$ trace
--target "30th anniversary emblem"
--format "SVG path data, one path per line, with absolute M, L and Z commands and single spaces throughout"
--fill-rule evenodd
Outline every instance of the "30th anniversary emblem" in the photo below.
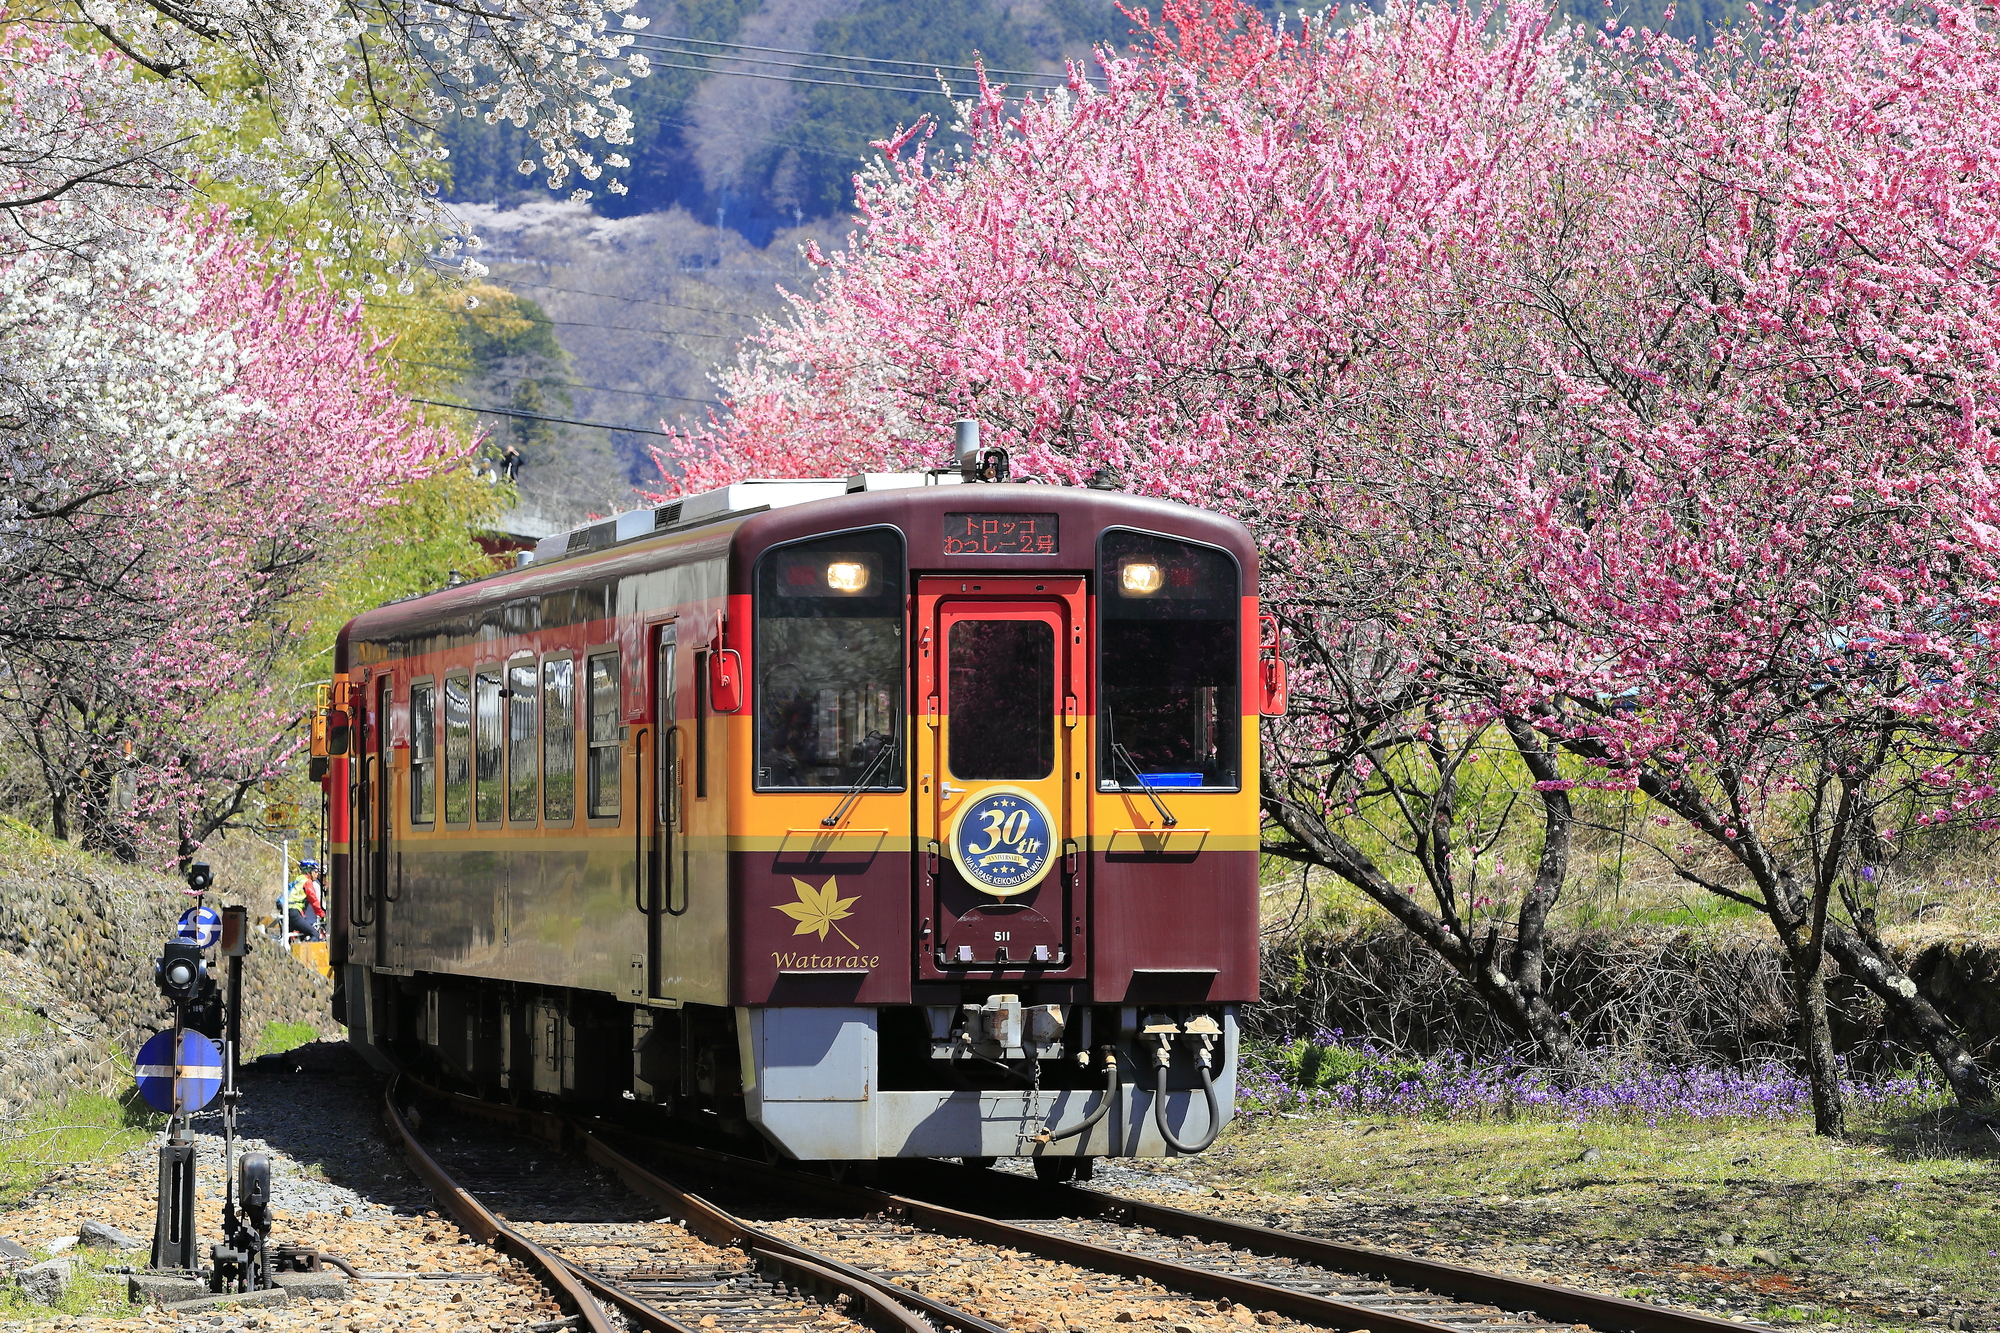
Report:
M 971 884 L 997 898 L 1022 894 L 1040 882 L 1054 865 L 1056 858 L 1053 818 L 1032 793 L 1009 785 L 987 788 L 959 810 L 948 841 L 951 858 L 962 876 Z

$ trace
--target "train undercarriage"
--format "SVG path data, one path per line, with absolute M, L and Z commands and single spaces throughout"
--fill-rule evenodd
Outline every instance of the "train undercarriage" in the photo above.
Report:
M 517 1102 L 642 1103 L 739 1139 L 761 1141 L 773 1158 L 843 1162 L 899 1157 L 1033 1158 L 1045 1178 L 1072 1179 L 1097 1157 L 1153 1157 L 1204 1149 L 1232 1113 L 1239 1032 L 1234 1004 L 1099 1005 L 1068 1000 L 1067 988 L 968 989 L 957 1004 L 781 1007 L 635 1004 L 599 993 L 436 974 L 401 975 L 352 965 L 343 970 L 340 1005 L 355 1045 L 383 1070 L 405 1069 L 489 1099 Z

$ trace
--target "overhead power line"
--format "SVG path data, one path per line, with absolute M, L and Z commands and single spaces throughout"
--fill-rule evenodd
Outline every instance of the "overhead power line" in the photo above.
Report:
M 472 406 L 414 397 L 408 400 L 416 403 L 482 414 L 550 423 L 599 428 L 612 431 L 649 435 L 667 438 L 679 438 L 680 433 L 594 421 L 557 417 L 508 409 Z
M 685 43 L 766 53 L 803 56 L 815 59 L 825 59 L 893 65 L 928 70 L 950 70 L 975 74 L 981 67 L 925 62 L 763 46 L 665 34 L 646 34 L 638 40 Z M 1067 76 L 1041 72 L 984 67 L 986 73 L 1066 80 Z
M 500 317 L 555 326 L 574 327 L 645 334 L 657 338 L 687 336 L 731 340 L 744 336 L 736 333 L 710 333 L 688 330 L 671 330 L 649 329 L 633 326 L 616 326 L 578 321 L 555 320 L 544 317 L 539 319 L 522 313 L 506 313 Z M 367 307 L 417 311 L 435 311 L 436 307 L 420 307 L 380 301 L 369 301 L 364 303 Z M 476 311 L 469 310 L 452 310 L 447 307 L 443 312 L 470 318 L 480 318 Z
M 724 69 L 654 60 L 651 67 L 677 69 L 729 77 L 740 77 L 799 84 L 923 95 L 932 95 L 950 98 L 942 89 L 898 86 L 849 81 L 837 81 L 801 78 L 787 75 L 761 73 L 754 71 Z
M 655 305 L 692 312 L 731 316 L 754 319 L 765 317 L 755 313 L 723 308 L 698 307 L 650 298 L 637 298 L 607 293 L 562 287 L 547 283 L 531 282 L 509 276 L 503 284 L 510 287 L 524 286 L 570 294 L 582 295 L 631 303 Z
M 611 393 L 655 399 L 665 399 L 713 406 L 719 404 L 719 400 L 711 398 L 695 398 L 683 395 L 659 392 L 630 390 L 584 384 L 563 380 L 544 381 L 541 377 L 520 375 L 507 377 L 528 380 L 553 388 L 573 389 L 597 393 Z M 462 372 L 462 378 L 473 378 L 482 375 L 477 367 L 465 367 L 399 357 L 387 358 L 401 364 L 441 369 Z
M 752 56 L 684 50 L 678 47 L 652 46 L 644 49 L 664 51 L 669 54 L 817 73 L 866 76 L 871 78 L 908 80 L 923 84 L 935 84 L 943 69 L 939 67 L 929 74 L 905 73 L 893 70 L 873 69 L 849 70 L 840 67 L 761 58 Z M 1053 90 L 1067 84 L 1067 78 L 1058 83 L 1035 84 L 1031 87 Z M 716 68 L 711 71 L 719 73 L 742 72 Z M 1054 76 L 1030 76 L 1038 78 Z

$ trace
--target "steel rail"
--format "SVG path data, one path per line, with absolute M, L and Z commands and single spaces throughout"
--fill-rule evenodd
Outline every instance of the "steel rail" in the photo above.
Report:
M 1463 1299 L 1483 1301 L 1510 1310 L 1524 1310 L 1619 1333 L 1741 1333 L 1743 1325 L 1727 1320 L 1529 1278 L 1516 1277 L 1197 1213 L 1104 1192 L 1067 1186 L 1045 1187 L 1066 1211 L 1151 1227 L 1164 1234 L 1171 1233 L 1317 1263 L 1330 1269 L 1373 1275 Z
M 806 1177 L 734 1155 L 676 1144 L 649 1144 L 654 1150 L 712 1169 L 717 1169 L 861 1212 L 877 1212 L 916 1221 L 937 1230 L 977 1238 L 1093 1270 L 1146 1278 L 1178 1291 L 1227 1299 L 1252 1308 L 1269 1310 L 1322 1325 L 1381 1333 L 1457 1333 L 1450 1326 L 1375 1307 L 1371 1307 L 1062 1236 L 1014 1223 L 868 1187 Z
M 590 1292 L 580 1283 L 569 1265 L 502 1221 L 452 1179 L 416 1139 L 415 1133 L 396 1103 L 397 1078 L 392 1078 L 384 1090 L 385 1114 L 405 1156 L 460 1226 L 481 1242 L 525 1260 L 564 1301 L 591 1333 L 617 1333 Z
M 1448 1324 L 1106 1246 L 904 1195 L 805 1174 L 714 1149 L 648 1139 L 621 1125 L 491 1104 L 453 1092 L 431 1094 L 558 1141 L 568 1134 L 591 1157 L 641 1193 L 681 1210 L 688 1226 L 716 1242 L 750 1248 L 772 1259 L 814 1264 L 968 1333 L 1002 1333 L 997 1327 L 948 1304 L 764 1232 L 653 1172 L 607 1141 L 612 1137 L 729 1180 L 748 1181 L 841 1210 L 906 1218 L 942 1232 L 974 1237 L 1083 1267 L 1150 1279 L 1168 1287 L 1322 1323 L 1386 1333 L 1447 1333 Z M 1094 1189 L 1048 1186 L 980 1169 L 979 1186 L 989 1193 L 996 1187 L 1075 1216 L 1120 1223 L 1313 1263 L 1333 1271 L 1385 1279 L 1457 1300 L 1482 1302 L 1507 1311 L 1533 1311 L 1549 1322 L 1575 1322 L 1612 1333 L 1742 1333 L 1743 1324 L 1530 1278 L 1517 1277 L 1201 1214 Z M 936 1164 L 962 1195 L 960 1173 L 977 1169 Z
M 938 1164 L 936 1170 L 953 1177 L 954 1194 L 967 1192 L 959 1174 L 976 1172 L 980 1190 L 1014 1189 L 1023 1200 L 1056 1207 L 1071 1215 L 1103 1219 L 1315 1263 L 1334 1271 L 1379 1277 L 1456 1299 L 1486 1303 L 1510 1311 L 1531 1310 L 1551 1321 L 1577 1322 L 1614 1333 L 1741 1333 L 1744 1325 L 1714 1317 L 1542 1281 L 1506 1275 L 1187 1211 L 1097 1190 L 1068 1186 L 1047 1186 L 987 1170 Z M 745 1173 L 823 1203 L 854 1207 L 857 1194 L 867 1194 L 870 1207 L 1097 1269 L 1114 1255 L 1127 1272 L 1191 1290 L 1192 1281 L 1245 1283 L 1244 1292 L 1216 1291 L 1242 1304 L 1291 1312 L 1279 1299 L 1310 1301 L 1308 1318 L 1325 1319 L 1334 1307 L 1363 1321 L 1355 1326 L 1386 1333 L 1395 1328 L 1437 1330 L 1441 1325 L 1283 1288 L 1116 1250 L 920 1200 L 770 1168 L 765 1164 L 704 1148 L 665 1143 L 648 1145 L 655 1150 L 715 1170 Z
M 999 1327 L 948 1304 L 878 1279 L 866 1272 L 762 1230 L 643 1168 L 566 1117 L 535 1109 L 498 1105 L 462 1094 L 438 1089 L 404 1075 L 424 1095 L 466 1112 L 528 1132 L 557 1145 L 574 1135 L 587 1156 L 620 1177 L 629 1188 L 672 1209 L 688 1229 L 714 1245 L 742 1250 L 798 1286 L 829 1291 L 865 1307 L 877 1324 L 905 1333 L 937 1333 L 911 1307 L 965 1333 L 1008 1333 Z M 697 1333 L 661 1314 L 638 1294 L 583 1267 L 534 1247 L 585 1285 L 609 1299 L 659 1333 Z M 466 1199 L 497 1228 L 505 1225 L 468 1195 Z M 425 1153 L 438 1180 L 453 1190 L 458 1188 Z

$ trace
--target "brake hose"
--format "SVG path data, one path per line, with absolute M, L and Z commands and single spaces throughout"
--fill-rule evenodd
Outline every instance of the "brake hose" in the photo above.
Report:
M 1053 1142 L 1073 1137 L 1086 1132 L 1102 1121 L 1108 1113 L 1119 1092 L 1119 1072 L 1115 1057 L 1107 1055 L 1106 1062 L 1107 1074 L 1104 1095 L 1100 1105 L 1084 1119 L 1077 1124 L 1059 1131 L 1049 1132 L 1043 1142 Z
M 1218 1136 L 1221 1125 L 1218 1101 L 1210 1073 L 1205 1063 L 1197 1064 L 1197 1072 L 1206 1100 L 1210 1122 L 1206 1135 L 1196 1144 L 1185 1144 L 1178 1140 L 1168 1126 L 1165 1117 L 1167 1068 L 1163 1063 L 1156 1070 L 1156 1093 L 1153 1107 L 1156 1126 L 1167 1145 L 1177 1152 L 1189 1154 L 1199 1153 L 1209 1148 Z

